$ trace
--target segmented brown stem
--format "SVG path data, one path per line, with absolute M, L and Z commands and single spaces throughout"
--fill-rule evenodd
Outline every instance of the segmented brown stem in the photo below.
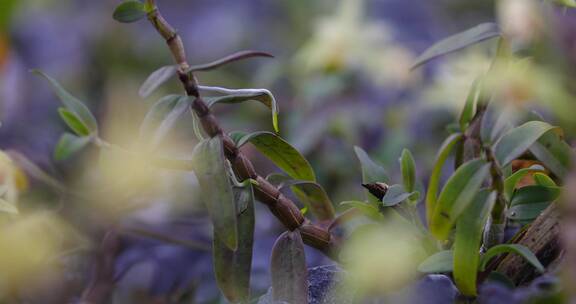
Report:
M 192 72 L 187 72 L 189 68 L 183 43 L 177 32 L 163 17 L 153 1 L 149 0 L 147 4 L 151 9 L 148 15 L 148 19 L 158 32 L 166 41 L 174 59 L 178 65 L 178 76 L 188 96 L 196 97 L 191 106 L 193 110 L 200 120 L 203 130 L 211 137 L 220 137 L 223 141 L 226 157 L 231 163 L 234 171 L 238 178 L 242 180 L 250 178 L 257 181 L 254 190 L 257 200 L 267 205 L 273 215 L 290 231 L 298 229 L 305 243 L 310 246 L 317 249 L 333 259 L 337 258 L 338 239 L 326 229 L 312 223 L 304 217 L 295 203 L 281 193 L 279 189 L 257 174 L 251 162 L 238 148 L 230 137 L 224 133 L 217 120 L 199 94 L 197 81 Z

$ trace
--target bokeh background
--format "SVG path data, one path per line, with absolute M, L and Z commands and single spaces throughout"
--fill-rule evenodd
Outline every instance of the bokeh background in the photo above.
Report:
M 207 62 L 243 49 L 261 50 L 274 54 L 275 59 L 252 59 L 199 75 L 201 84 L 234 88 L 266 88 L 274 93 L 280 105 L 280 134 L 307 156 L 334 203 L 362 198 L 361 175 L 352 147 L 360 146 L 385 167 L 392 178 L 399 179 L 398 157 L 403 148 L 409 148 L 415 156 L 419 176 L 424 183 L 438 146 L 448 133 L 446 126 L 455 121 L 473 81 L 490 66 L 496 43 L 492 40 L 437 60 L 419 69 L 409 70 L 417 55 L 439 39 L 481 23 L 505 20 L 511 30 L 524 28 L 532 33 L 541 27 L 554 34 L 554 38 L 539 58 L 544 65 L 555 67 L 562 61 L 561 75 L 571 77 L 576 57 L 576 12 L 554 8 L 543 16 L 540 11 L 499 1 L 423 0 L 165 0 L 158 0 L 158 5 L 167 19 L 178 29 L 193 64 Z M 136 94 L 140 85 L 153 70 L 172 61 L 165 44 L 146 22 L 119 24 L 110 17 L 119 0 L 0 0 L 0 148 L 19 151 L 60 182 L 74 189 L 93 190 L 89 183 L 94 172 L 96 148 L 87 150 L 69 160 L 58 162 L 53 159 L 53 150 L 65 127 L 58 115 L 59 102 L 46 83 L 28 71 L 34 68 L 40 69 L 55 78 L 90 107 L 103 127 L 101 136 L 109 142 L 130 148 L 137 138 L 139 126 L 152 103 L 167 94 L 180 93 L 179 82 L 170 82 L 145 101 Z M 21 203 L 22 210 L 33 209 L 58 210 L 74 229 L 90 239 L 111 216 L 126 224 L 209 245 L 209 229 L 197 198 L 193 174 L 169 172 L 158 175 L 154 188 L 129 197 L 140 204 L 117 213 L 68 197 L 64 200 L 43 184 L 35 180 Z M 118 261 L 117 274 L 120 285 L 116 297 L 124 300 L 135 296 L 160 298 L 193 285 L 197 302 L 218 301 L 218 293 L 213 283 L 209 252 L 140 237 L 126 239 L 127 245 Z M 266 210 L 258 206 L 253 286 L 261 294 L 269 285 L 268 268 L 270 248 L 283 229 Z M 269 110 L 255 103 L 215 107 L 216 114 L 226 131 L 271 130 Z M 164 155 L 188 157 L 195 143 L 191 118 L 182 117 L 163 145 Z M 564 124 L 570 139 L 572 129 L 570 121 L 559 119 L 542 99 L 528 106 L 539 109 L 554 122 Z M 259 171 L 264 175 L 278 170 L 253 150 L 245 148 Z M 307 255 L 310 266 L 331 263 L 311 250 Z M 124 199 L 102 191 L 99 201 L 107 206 Z M 79 273 L 78 282 L 86 279 Z

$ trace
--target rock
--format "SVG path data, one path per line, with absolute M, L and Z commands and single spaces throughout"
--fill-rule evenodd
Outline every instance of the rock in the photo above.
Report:
M 353 292 L 347 292 L 345 295 L 336 291 L 343 289 L 343 281 L 342 277 L 345 276 L 345 272 L 336 265 L 327 265 L 325 266 L 320 266 L 309 269 L 308 282 L 309 289 L 308 292 L 308 302 L 311 304 L 346 304 L 353 303 Z M 283 302 L 274 302 L 272 299 L 272 291 L 271 287 L 266 294 L 259 299 L 258 304 L 280 304 Z

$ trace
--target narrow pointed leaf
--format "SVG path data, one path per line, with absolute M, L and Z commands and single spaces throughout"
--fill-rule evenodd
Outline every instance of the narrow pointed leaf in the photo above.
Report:
M 335 215 L 333 204 L 325 191 L 320 185 L 315 182 L 305 181 L 301 181 L 296 183 L 291 187 L 293 192 L 298 198 L 319 221 L 325 221 L 333 219 Z
M 489 164 L 479 158 L 466 163 L 457 169 L 447 182 L 440 195 L 436 206 L 432 215 L 432 219 L 430 223 L 430 229 L 433 235 L 441 240 L 445 240 L 449 235 L 451 228 L 462 213 L 471 203 L 484 180 L 489 174 Z
M 431 221 L 433 212 L 436 207 L 437 201 L 437 195 L 440 184 L 442 169 L 447 159 L 456 145 L 457 143 L 461 142 L 462 136 L 461 132 L 456 134 L 453 134 L 444 141 L 437 155 L 431 174 L 427 190 L 426 197 L 426 211 L 428 223 Z
M 520 126 L 510 130 L 500 138 L 494 147 L 495 156 L 501 166 L 505 166 L 528 150 L 538 139 L 548 131 L 556 128 L 544 122 L 538 121 L 530 121 Z
M 533 176 L 534 179 L 537 185 L 548 187 L 557 187 L 557 184 L 547 175 L 543 173 L 535 173 Z
M 544 168 L 532 167 L 529 168 L 524 168 L 517 171 L 513 174 L 504 180 L 504 194 L 507 200 L 510 201 L 515 189 L 517 184 L 521 180 L 525 177 L 536 172 L 542 172 Z
M 570 170 L 573 157 L 573 153 L 570 147 L 561 137 L 557 130 L 552 130 L 547 132 L 534 143 L 529 149 L 532 154 L 547 168 L 559 178 L 564 178 Z
M 56 94 L 59 98 L 63 104 L 70 112 L 74 113 L 77 118 L 86 126 L 91 133 L 96 133 L 98 128 L 96 119 L 90 111 L 80 100 L 73 96 L 68 92 L 55 80 L 49 76 L 42 72 L 38 70 L 31 71 L 36 74 L 45 78 L 52 86 Z
M 293 179 L 307 181 L 315 181 L 316 179 L 314 171 L 308 161 L 292 146 L 280 137 L 273 133 L 267 132 L 256 132 L 243 136 L 238 142 L 238 148 L 249 142 L 260 152 L 263 154 Z
M 262 57 L 273 58 L 274 56 L 265 52 L 247 50 L 245 51 L 240 51 L 222 58 L 209 63 L 199 65 L 191 66 L 186 72 L 206 71 L 213 70 L 230 63 L 238 61 L 249 58 Z
M 209 213 L 214 227 L 214 231 L 218 236 L 219 240 L 223 243 L 231 250 L 236 250 L 238 245 L 238 237 L 235 200 L 233 191 L 228 177 L 226 168 L 222 140 L 218 137 L 214 137 L 200 142 L 195 148 L 193 154 L 193 162 L 197 178 L 201 189 L 201 197 L 205 204 Z
M 370 157 L 362 148 L 355 146 L 354 149 L 356 155 L 360 163 L 362 175 L 362 183 L 365 184 L 378 183 L 376 182 L 388 183 L 389 179 L 383 167 L 373 161 Z M 374 203 L 379 204 L 380 200 L 374 196 L 366 189 L 366 194 L 369 201 Z
M 59 113 L 62 119 L 68 126 L 68 127 L 78 135 L 82 136 L 86 136 L 90 135 L 90 131 L 87 127 L 76 115 L 65 108 L 59 108 Z
M 193 126 L 193 130 L 195 135 L 198 140 L 204 140 L 206 136 L 205 136 L 201 126 L 200 125 L 200 119 L 194 111 L 191 111 L 192 120 Z
M 239 143 L 242 138 L 248 134 L 248 133 L 241 131 L 234 131 L 229 133 L 230 138 L 232 139 L 235 144 L 235 145 L 239 147 L 238 143 Z
M 477 102 L 480 96 L 481 92 L 481 88 L 482 78 L 477 78 L 473 83 L 469 92 L 464 106 L 460 115 L 459 122 L 460 128 L 462 131 L 466 130 L 468 125 L 474 116 L 476 111 Z
M 226 96 L 210 97 L 203 98 L 210 107 L 215 104 L 220 103 L 239 103 L 252 100 L 260 102 L 269 108 L 272 113 L 273 127 L 275 132 L 279 132 L 278 114 L 279 110 L 278 105 L 272 93 L 265 89 L 229 89 L 218 87 L 199 86 L 200 91 L 215 92 Z
M 415 191 L 409 193 L 405 191 L 404 186 L 400 185 L 391 185 L 386 192 L 386 193 L 382 199 L 382 202 L 385 207 L 392 207 L 397 205 L 408 199 L 417 199 L 419 193 Z
M 536 202 L 529 204 L 524 204 L 512 206 L 508 209 L 506 214 L 507 218 L 514 221 L 518 221 L 523 224 L 526 224 L 535 219 L 550 205 L 550 202 Z
M 532 185 L 517 189 L 517 190 L 512 197 L 510 204 L 510 208 L 508 209 L 506 214 L 509 219 L 516 221 L 531 221 L 537 217 L 548 207 L 550 203 L 556 200 L 560 196 L 561 192 L 560 188 L 556 187 L 547 187 L 539 185 Z
M 544 267 L 538 259 L 530 249 L 522 245 L 518 244 L 500 244 L 502 245 L 497 245 L 489 249 L 482 257 L 480 267 L 480 271 L 484 271 L 488 263 L 492 258 L 505 253 L 515 253 L 521 255 L 528 262 L 533 266 L 541 273 L 545 271 Z
M 113 14 L 113 17 L 116 21 L 124 23 L 129 23 L 137 21 L 143 18 L 147 15 L 145 7 L 143 3 L 139 1 L 133 0 L 127 0 L 116 7 L 116 8 Z
M 517 109 L 509 106 L 503 106 L 497 102 L 491 102 L 488 106 L 483 116 L 482 117 L 480 133 L 483 144 L 490 144 L 499 140 L 501 136 L 513 128 L 518 119 Z
M 75 135 L 68 133 L 64 133 L 61 137 L 55 149 L 54 154 L 54 158 L 59 161 L 64 160 L 68 158 L 85 147 L 89 144 L 91 139 L 88 137 L 79 137 Z
M 141 86 L 138 93 L 142 98 L 146 98 L 150 96 L 156 89 L 171 78 L 175 76 L 177 72 L 177 67 L 173 65 L 165 66 L 160 68 L 152 73 Z
M 272 289 L 272 296 L 274 301 L 281 301 L 292 304 L 308 304 L 308 274 L 303 243 L 302 239 L 298 230 L 284 232 L 277 240 L 273 247 L 270 267 L 271 271 Z
M 250 298 L 250 277 L 252 261 L 255 217 L 254 212 L 254 197 L 251 184 L 248 182 L 242 187 L 234 187 L 234 194 L 237 212 L 238 238 L 238 248 L 234 251 L 229 249 L 219 238 L 217 234 L 214 235 L 213 248 L 213 254 L 215 275 L 218 286 L 227 299 L 232 303 L 244 302 Z
M 500 36 L 501 33 L 498 27 L 495 23 L 483 23 L 465 31 L 446 38 L 438 42 L 428 49 L 421 55 L 417 58 L 412 68 L 415 68 L 437 57 L 448 54 L 485 40 Z
M 411 152 L 404 148 L 400 159 L 402 176 L 403 180 L 403 184 L 406 192 L 413 192 L 416 187 L 416 167 L 414 159 Z
M 188 110 L 190 104 L 188 96 L 170 95 L 159 100 L 149 111 L 145 117 L 140 129 L 140 139 L 147 142 L 150 147 L 156 147 L 168 133 L 177 121 L 180 116 Z
M 445 251 L 440 251 L 430 256 L 423 261 L 418 267 L 418 271 L 425 273 L 448 273 L 453 271 L 453 266 L 454 254 L 452 250 L 443 250 Z
M 557 199 L 561 193 L 561 189 L 558 187 L 549 187 L 538 185 L 529 185 L 531 186 L 526 186 L 519 189 L 515 192 L 511 199 L 510 206 L 547 202 L 551 202 Z
M 485 190 L 477 193 L 473 201 L 458 220 L 456 226 L 456 232 L 454 244 L 454 267 L 453 275 L 459 291 L 468 296 L 475 296 L 477 293 L 476 287 L 477 283 L 477 271 L 480 259 L 480 248 L 482 240 L 483 231 L 495 201 L 496 193 Z

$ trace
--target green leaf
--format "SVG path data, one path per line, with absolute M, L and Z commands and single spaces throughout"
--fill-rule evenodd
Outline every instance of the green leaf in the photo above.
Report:
M 194 171 L 197 177 L 201 190 L 201 197 L 207 208 L 213 224 L 215 233 L 218 237 L 229 249 L 234 250 L 238 247 L 238 234 L 234 194 L 227 174 L 222 141 L 220 137 L 216 137 L 202 141 L 194 148 L 193 157 Z
M 325 191 L 320 185 L 315 182 L 305 181 L 298 181 L 291 187 L 293 192 L 298 198 L 319 221 L 325 221 L 334 219 L 335 215 L 333 204 Z
M 250 275 L 251 271 L 253 247 L 255 218 L 254 211 L 254 198 L 252 186 L 248 181 L 243 187 L 233 187 L 237 213 L 236 214 L 238 229 L 238 248 L 234 251 L 229 249 L 219 238 L 217 234 L 214 235 L 213 246 L 213 252 L 214 270 L 217 284 L 224 295 L 231 303 L 236 303 L 243 302 L 249 299 L 250 295 Z
M 293 192 L 297 197 L 305 206 L 318 220 L 323 221 L 331 220 L 335 217 L 335 213 L 332 201 L 330 199 L 322 186 L 315 182 L 311 181 L 296 180 L 287 176 L 279 174 L 268 175 L 266 179 L 280 189 L 287 187 L 290 187 Z
M 538 203 L 525 204 L 517 205 L 513 206 L 508 209 L 506 214 L 508 219 L 515 221 L 519 221 L 522 222 L 527 221 L 531 221 L 537 218 L 550 204 L 550 202 L 536 202 Z
M 356 155 L 360 163 L 362 174 L 362 184 L 368 184 L 380 182 L 387 183 L 389 179 L 383 167 L 373 161 L 370 157 L 361 147 L 355 146 L 354 149 Z M 370 202 L 376 203 L 380 203 L 378 199 L 370 194 L 369 190 L 365 190 L 367 197 Z
M 497 25 L 493 23 L 483 23 L 465 31 L 446 38 L 438 42 L 428 49 L 421 55 L 417 58 L 412 68 L 413 69 L 437 57 L 448 54 L 485 40 L 500 36 L 501 33 Z
M 503 106 L 497 102 L 491 102 L 487 107 L 486 111 L 482 117 L 480 133 L 483 144 L 491 144 L 497 141 L 504 133 L 513 128 L 518 116 L 515 108 Z
M 510 205 L 511 206 L 526 204 L 530 204 L 555 201 L 559 197 L 561 193 L 561 189 L 557 187 L 549 187 L 538 185 L 530 185 L 517 189 L 517 190 L 512 197 Z
M 537 185 L 539 185 L 547 187 L 557 187 L 557 184 L 547 175 L 543 173 L 535 173 L 533 176 L 534 179 Z
M 413 199 L 411 200 L 418 199 L 419 193 L 415 191 L 408 193 L 405 191 L 404 186 L 395 184 L 389 187 L 386 193 L 382 199 L 382 202 L 385 207 L 391 207 L 399 204 L 404 201 L 408 199 Z
M 274 56 L 265 52 L 257 51 L 246 50 L 244 51 L 240 51 L 217 60 L 209 63 L 198 65 L 191 66 L 187 71 L 187 73 L 201 71 L 208 71 L 216 69 L 230 63 L 249 58 L 258 57 L 262 57 L 273 58 Z
M 307 160 L 292 146 L 276 134 L 269 132 L 257 132 L 248 134 L 239 139 L 237 146 L 242 147 L 245 143 L 250 142 L 257 150 L 263 154 L 293 179 L 307 181 L 315 181 L 316 179 L 314 171 Z
M 307 269 L 303 242 L 299 232 L 295 231 L 286 231 L 279 237 L 273 247 L 270 267 L 271 271 L 272 291 L 272 299 L 276 304 L 276 301 L 281 301 L 292 304 L 308 304 L 308 273 Z
M 383 167 L 373 161 L 370 157 L 361 147 L 355 146 L 354 149 L 357 157 L 360 162 L 361 167 L 362 171 L 362 181 L 364 184 L 380 182 L 387 183 L 389 179 Z
M 226 104 L 240 103 L 251 100 L 260 102 L 270 108 L 272 112 L 273 127 L 275 132 L 279 132 L 278 114 L 279 112 L 278 106 L 274 96 L 271 92 L 265 89 L 229 89 L 218 87 L 199 86 L 199 89 L 203 91 L 214 92 L 227 95 L 226 96 L 210 97 L 205 97 L 204 100 L 210 107 L 218 103 L 228 103 Z
M 417 268 L 419 272 L 426 273 L 448 273 L 453 271 L 453 260 L 454 258 L 452 250 L 445 250 L 443 251 L 439 251 L 425 259 Z
M 488 263 L 492 258 L 504 253 L 515 253 L 521 255 L 528 262 L 533 266 L 541 273 L 545 271 L 544 267 L 530 249 L 522 245 L 518 244 L 501 244 L 493 247 L 488 250 L 482 257 L 480 267 L 480 271 L 484 271 Z
M 139 1 L 133 0 L 127 0 L 116 7 L 116 8 L 113 14 L 113 17 L 116 21 L 124 23 L 131 23 L 139 20 L 147 16 L 145 5 Z
M 456 144 L 462 140 L 463 136 L 459 133 L 450 136 L 444 141 L 437 155 L 431 174 L 427 190 L 426 197 L 426 211 L 428 223 L 431 221 L 433 212 L 436 206 L 437 202 L 437 195 L 438 191 L 443 167 L 448 157 L 451 153 Z
M 475 79 L 468 94 L 465 104 L 460 115 L 459 124 L 460 130 L 464 131 L 474 116 L 475 115 L 477 102 L 481 94 L 482 85 L 482 77 L 478 77 L 480 78 Z
M 411 192 L 415 191 L 416 185 L 416 167 L 414 159 L 411 152 L 404 148 L 400 159 L 401 169 L 403 180 L 403 184 L 406 192 Z
M 90 135 L 90 131 L 78 117 L 73 113 L 69 111 L 65 108 L 59 108 L 58 110 L 60 115 L 62 119 L 68 126 L 68 127 L 78 135 L 82 136 L 86 136 Z
M 90 143 L 91 139 L 90 137 L 79 137 L 69 133 L 64 133 L 57 144 L 54 153 L 54 158 L 59 161 L 64 160 L 68 158 L 75 153 L 79 151 L 85 147 Z
M 454 245 L 454 268 L 453 275 L 459 291 L 465 295 L 474 297 L 477 293 L 476 287 L 477 283 L 477 273 L 480 257 L 480 249 L 483 231 L 492 209 L 495 202 L 496 192 L 490 192 L 486 189 L 477 193 L 473 201 L 458 220 L 456 226 L 456 231 Z
M 557 187 L 547 187 L 539 185 L 531 185 L 516 190 L 511 200 L 510 206 L 506 214 L 509 219 L 516 221 L 531 221 L 537 217 L 548 207 L 550 203 L 556 200 L 561 195 L 561 189 Z
M 464 164 L 456 170 L 446 183 L 440 195 L 436 206 L 432 215 L 430 226 L 431 233 L 437 238 L 443 240 L 447 238 L 454 223 L 462 213 L 471 203 L 484 180 L 489 174 L 489 169 L 490 165 L 483 160 L 479 159 L 475 159 Z
M 236 146 L 240 146 L 238 144 L 241 139 L 248 134 L 248 133 L 241 131 L 232 131 L 234 132 L 230 132 L 229 135 L 232 140 L 235 144 Z
M 177 121 L 179 117 L 187 111 L 190 104 L 189 97 L 177 95 L 169 95 L 159 100 L 149 111 L 145 117 L 140 128 L 140 140 L 146 140 L 152 148 L 156 147 L 167 134 Z
M 138 93 L 142 98 L 146 98 L 150 96 L 156 89 L 171 78 L 176 75 L 177 71 L 177 66 L 173 65 L 165 66 L 160 68 L 152 73 L 146 80 L 140 88 Z
M 501 166 L 505 166 L 528 150 L 539 138 L 547 132 L 555 128 L 547 123 L 539 121 L 530 121 L 520 126 L 510 130 L 500 138 L 494 147 L 495 156 Z
M 532 154 L 547 168 L 559 178 L 564 178 L 570 170 L 573 156 L 572 150 L 570 147 L 561 137 L 558 130 L 552 130 L 547 132 L 534 143 L 529 149 Z
M 191 111 L 192 120 L 193 126 L 193 130 L 196 137 L 200 141 L 205 139 L 204 133 L 201 126 L 200 125 L 200 119 L 194 111 Z
M 96 133 L 98 128 L 97 122 L 95 118 L 90 111 L 80 100 L 73 96 L 68 92 L 55 80 L 49 76 L 42 72 L 38 70 L 32 70 L 33 73 L 43 77 L 50 82 L 56 94 L 67 109 L 74 114 L 91 133 Z
M 366 216 L 367 217 L 375 221 L 380 221 L 383 219 L 383 215 L 379 212 L 378 208 L 372 204 L 366 203 L 368 202 L 356 201 L 345 201 L 340 203 L 341 206 L 348 206 L 352 208 L 356 209 Z
M 543 168 L 537 166 L 533 166 L 529 168 L 524 168 L 519 170 L 504 180 L 504 194 L 507 200 L 510 201 L 516 187 L 516 186 L 521 179 L 530 174 L 537 172 L 542 172 Z

